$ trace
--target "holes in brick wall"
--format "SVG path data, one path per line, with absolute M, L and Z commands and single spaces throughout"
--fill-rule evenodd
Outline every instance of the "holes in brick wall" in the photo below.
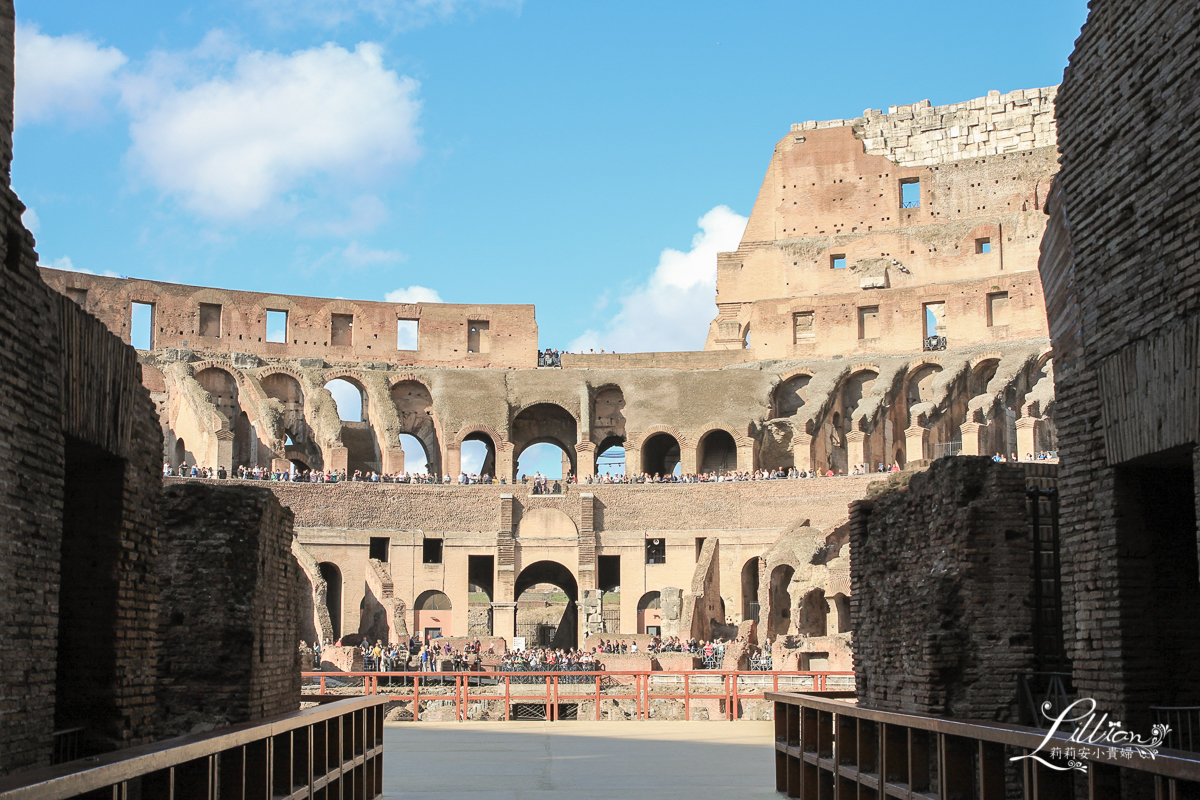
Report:
M 830 259 L 830 265 L 831 269 L 842 269 L 846 268 L 846 258 L 845 254 L 831 254 Z

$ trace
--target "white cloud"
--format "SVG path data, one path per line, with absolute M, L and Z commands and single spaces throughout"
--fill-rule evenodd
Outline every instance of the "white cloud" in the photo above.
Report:
M 736 250 L 748 220 L 722 204 L 712 209 L 698 220 L 700 231 L 693 236 L 691 250 L 686 253 L 669 248 L 662 251 L 658 264 L 647 282 L 619 300 L 620 308 L 601 330 L 589 329 L 571 343 L 567 349 L 574 351 L 593 349 L 626 352 L 668 351 L 702 349 L 707 335 L 709 323 L 715 316 L 716 253 Z
M 443 22 L 461 14 L 472 14 L 478 11 L 494 8 L 519 12 L 523 0 L 247 0 L 251 5 L 258 8 L 274 25 L 290 26 L 299 21 L 333 27 L 349 23 L 362 18 L 400 30 L 410 30 L 436 22 Z
M 27 208 L 22 215 L 22 222 L 27 230 L 36 236 L 40 230 L 40 220 L 33 208 Z
M 352 52 L 333 44 L 289 54 L 255 51 L 238 56 L 228 74 L 189 81 L 177 58 L 164 57 L 154 60 L 148 73 L 126 83 L 124 98 L 132 116 L 130 161 L 152 185 L 202 215 L 219 220 L 243 220 L 268 210 L 279 210 L 295 204 L 313 180 L 325 180 L 339 187 L 380 180 L 388 167 L 414 160 L 419 155 L 417 119 L 421 107 L 418 82 L 384 67 L 380 46 L 362 42 Z
M 342 251 L 342 259 L 349 265 L 355 267 L 392 264 L 404 261 L 406 257 L 400 251 L 375 249 L 359 245 L 355 240 Z
M 384 298 L 385 302 L 396 303 L 405 303 L 409 304 L 426 302 L 431 303 L 440 303 L 444 302 L 436 290 L 416 285 L 398 289 L 387 293 Z
M 102 99 L 116 89 L 115 74 L 129 59 L 114 47 L 104 47 L 81 35 L 50 36 L 41 33 L 36 25 L 18 22 L 15 33 L 15 117 L 17 126 L 59 118 L 78 125 L 103 114 Z

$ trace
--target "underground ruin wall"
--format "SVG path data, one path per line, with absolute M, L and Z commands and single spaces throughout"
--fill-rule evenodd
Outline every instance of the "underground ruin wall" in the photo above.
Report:
M 156 689 L 158 736 L 179 735 L 201 726 L 218 727 L 294 711 L 299 707 L 300 679 L 299 644 L 302 574 L 292 551 L 293 515 L 265 488 L 216 486 L 197 483 L 167 486 L 163 491 L 163 527 L 155 570 L 162 586 L 158 619 L 162 640 Z
M 1018 714 L 1018 675 L 1035 671 L 1032 608 L 1032 539 L 1026 499 L 1026 468 L 981 457 L 938 459 L 927 472 L 914 475 L 906 488 L 887 491 L 873 499 L 853 502 L 850 507 L 851 609 L 855 643 L 854 666 L 858 703 L 876 709 L 1015 722 Z

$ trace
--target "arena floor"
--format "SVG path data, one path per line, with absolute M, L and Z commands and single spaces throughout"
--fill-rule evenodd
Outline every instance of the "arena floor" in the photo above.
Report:
M 501 800 L 611 798 L 653 798 L 657 800 L 694 800 L 778 797 L 774 791 L 773 723 L 757 721 L 713 722 L 642 721 L 618 722 L 565 722 L 391 723 L 385 729 L 385 797 L 416 800 L 491 799 Z

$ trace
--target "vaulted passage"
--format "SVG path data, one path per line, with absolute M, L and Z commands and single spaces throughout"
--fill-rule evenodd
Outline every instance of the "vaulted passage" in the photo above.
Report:
M 672 435 L 665 433 L 655 433 L 644 441 L 642 447 L 642 472 L 652 475 L 669 475 L 677 472 L 680 465 L 680 444 Z
M 546 585 L 557 587 L 566 599 L 554 601 L 552 593 L 546 607 L 555 609 L 562 607 L 561 613 L 556 622 L 544 621 L 530 621 L 523 624 L 519 616 L 517 624 L 517 636 L 525 636 L 528 647 L 544 646 L 571 650 L 578 645 L 578 622 L 576 604 L 579 598 L 576 578 L 566 566 L 553 561 L 538 561 L 524 568 L 515 580 L 514 595 L 518 603 L 518 616 L 521 611 L 522 595 L 533 590 L 537 590 Z

